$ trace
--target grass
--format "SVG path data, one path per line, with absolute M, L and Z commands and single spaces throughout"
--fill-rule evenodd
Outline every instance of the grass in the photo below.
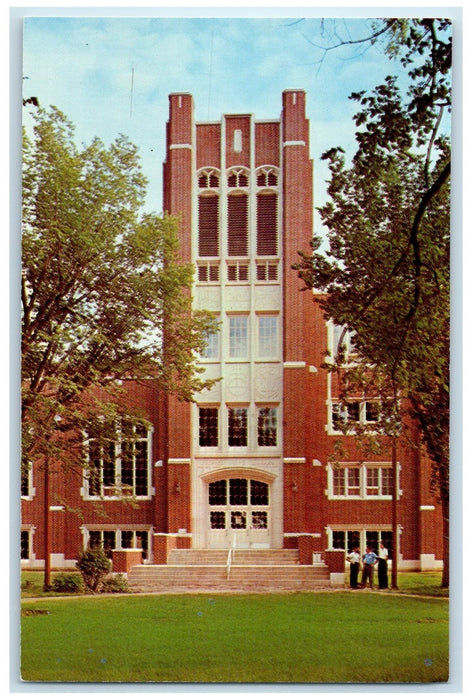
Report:
M 23 602 L 22 633 L 22 679 L 29 681 L 97 682 L 346 683 L 428 683 L 448 680 L 448 604 L 446 600 L 372 593 L 368 591 L 347 592 L 317 593 L 230 595 L 124 595 L 109 597 L 94 596 L 63 600 L 53 598 Z
M 402 593 L 427 596 L 448 597 L 449 591 L 440 587 L 441 579 L 441 572 L 398 572 L 398 593 Z M 26 598 L 60 596 L 67 595 L 73 596 L 77 594 L 56 593 L 52 591 L 47 592 L 43 591 L 44 573 L 41 571 L 29 571 L 25 570 L 21 572 L 21 597 Z M 346 577 L 346 586 L 349 587 L 349 575 L 347 572 Z M 54 580 L 55 575 L 60 572 L 52 572 L 52 580 Z

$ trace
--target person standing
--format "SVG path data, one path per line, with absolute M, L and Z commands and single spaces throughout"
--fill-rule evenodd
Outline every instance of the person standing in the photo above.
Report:
M 363 589 L 369 580 L 370 588 L 373 589 L 373 581 L 374 567 L 377 561 L 377 556 L 370 547 L 366 547 L 366 551 L 363 557 L 363 568 L 361 586 Z
M 381 541 L 379 546 L 378 563 L 378 579 L 379 589 L 384 589 L 388 588 L 388 551 L 384 545 L 385 544 Z
M 347 555 L 346 559 L 350 564 L 350 589 L 358 589 L 358 577 L 360 562 L 360 551 L 358 547 L 356 547 Z

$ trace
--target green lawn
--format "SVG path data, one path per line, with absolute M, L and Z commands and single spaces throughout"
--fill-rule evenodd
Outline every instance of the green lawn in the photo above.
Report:
M 234 595 L 128 595 L 23 601 L 22 634 L 22 678 L 29 681 L 134 682 L 242 682 L 246 683 L 425 682 L 446 681 L 448 677 L 448 601 L 443 599 L 430 599 L 360 591 L 356 592 Z

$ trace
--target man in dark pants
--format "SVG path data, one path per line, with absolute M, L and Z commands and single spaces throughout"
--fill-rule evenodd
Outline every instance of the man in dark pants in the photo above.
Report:
M 365 588 L 366 582 L 369 581 L 371 590 L 373 589 L 374 567 L 377 561 L 377 557 L 370 547 L 366 547 L 366 551 L 363 557 L 363 571 L 362 575 L 361 588 Z
M 346 559 L 350 564 L 350 585 L 351 589 L 358 589 L 358 577 L 360 562 L 360 551 L 358 547 L 356 547 L 347 555 Z

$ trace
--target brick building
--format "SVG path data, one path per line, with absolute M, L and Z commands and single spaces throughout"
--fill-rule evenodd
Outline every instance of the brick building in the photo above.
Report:
M 126 387 L 132 401 L 145 411 L 153 429 L 136 426 L 134 457 L 126 464 L 117 451 L 111 471 L 101 467 L 102 480 L 94 484 L 87 474 L 63 478 L 60 471 L 50 479 L 51 566 L 71 566 L 82 548 L 91 543 L 103 542 L 106 551 L 143 547 L 145 563 L 166 563 L 172 548 L 197 550 L 244 549 L 296 549 L 303 545 L 311 553 L 385 541 L 391 549 L 393 473 L 390 453 L 367 460 L 351 438 L 340 433 L 336 387 L 331 375 L 322 366 L 326 352 L 336 347 L 339 330 L 324 318 L 313 294 L 300 292 L 301 284 L 292 266 L 300 249 L 307 249 L 313 230 L 313 182 L 304 91 L 285 90 L 280 119 L 256 120 L 252 114 L 224 115 L 220 122 L 196 123 L 191 94 L 171 94 L 164 171 L 164 210 L 181 218 L 181 257 L 195 264 L 194 305 L 210 311 L 220 322 L 219 332 L 210 337 L 202 362 L 208 377 L 222 378 L 188 405 L 159 394 L 153 384 Z M 430 492 L 430 469 L 420 450 L 403 446 L 396 455 L 399 484 L 398 519 L 398 568 L 436 568 L 442 564 L 440 507 Z M 44 565 L 44 477 L 34 471 L 22 486 L 22 563 L 25 568 Z M 375 424 L 375 405 L 360 399 L 353 408 L 359 421 Z M 333 462 L 334 442 L 342 438 L 348 457 L 345 462 Z M 63 501 L 74 502 L 78 509 L 63 509 Z M 125 486 L 135 505 L 122 497 Z

